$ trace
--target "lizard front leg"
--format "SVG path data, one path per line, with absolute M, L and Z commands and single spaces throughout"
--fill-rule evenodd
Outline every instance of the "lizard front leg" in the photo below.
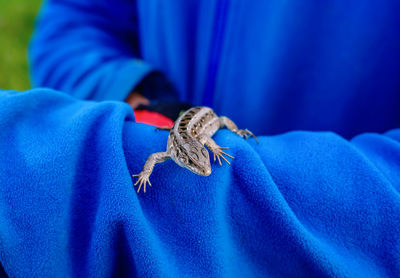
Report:
M 150 155 L 147 160 L 142 170 L 139 174 L 133 175 L 131 176 L 136 177 L 138 177 L 138 179 L 134 185 L 135 187 L 139 182 L 137 193 L 139 193 L 142 186 L 143 184 L 144 193 L 146 193 L 146 186 L 147 182 L 151 187 L 151 184 L 149 180 L 149 176 L 150 176 L 156 163 L 160 163 L 170 158 L 170 155 L 166 152 L 158 152 Z
M 213 153 L 214 161 L 215 162 L 217 157 L 218 160 L 220 165 L 222 166 L 221 159 L 219 158 L 223 158 L 229 165 L 231 163 L 223 156 L 225 155 L 233 159 L 234 159 L 234 157 L 224 152 L 223 149 L 229 149 L 229 147 L 221 147 L 215 143 L 215 141 L 210 137 L 208 135 L 202 134 L 197 138 L 200 142 L 201 144 L 206 145 L 209 150 Z
M 224 116 L 221 116 L 220 118 L 219 116 L 220 128 L 224 128 L 225 127 L 242 137 L 242 138 L 247 139 L 251 136 L 254 137 L 258 144 L 259 142 L 256 136 L 250 131 L 246 129 L 243 129 L 239 130 L 235 123 L 231 120 L 228 118 Z

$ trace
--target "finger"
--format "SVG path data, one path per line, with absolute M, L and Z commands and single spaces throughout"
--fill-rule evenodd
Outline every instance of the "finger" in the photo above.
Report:
M 223 154 L 233 159 L 234 159 L 234 157 L 222 151 L 221 150 L 222 154 Z
M 258 143 L 259 143 L 258 139 L 251 131 L 247 130 L 248 133 L 253 137 L 254 137 L 254 138 L 257 142 Z
M 138 193 L 139 193 L 142 186 L 142 181 L 139 185 L 137 192 Z
M 230 166 L 230 162 L 222 155 L 221 156 Z
M 220 156 L 219 155 L 217 156 L 220 166 L 222 166 L 221 159 L 220 161 Z

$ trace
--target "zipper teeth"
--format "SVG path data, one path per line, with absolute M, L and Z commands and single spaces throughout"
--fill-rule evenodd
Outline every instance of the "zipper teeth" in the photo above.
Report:
M 215 22 L 213 28 L 214 32 L 212 37 L 210 54 L 209 59 L 208 73 L 207 75 L 205 88 L 203 96 L 202 104 L 206 106 L 212 106 L 213 102 L 213 95 L 215 87 L 217 70 L 219 65 L 218 60 L 222 47 L 222 41 L 225 29 L 227 16 L 228 4 L 229 1 L 225 0 L 218 0 L 216 8 Z

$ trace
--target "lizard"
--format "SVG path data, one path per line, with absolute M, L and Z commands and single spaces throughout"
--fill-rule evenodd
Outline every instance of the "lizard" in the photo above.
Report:
M 211 137 L 220 129 L 225 127 L 243 138 L 248 139 L 251 135 L 258 142 L 257 137 L 250 131 L 246 129 L 239 129 L 234 122 L 227 117 L 223 116 L 218 117 L 211 108 L 202 106 L 197 107 L 193 107 L 182 113 L 174 123 L 173 128 L 156 128 L 163 130 L 169 130 L 170 132 L 168 137 L 167 148 L 166 152 L 157 152 L 150 155 L 147 160 L 141 172 L 131 176 L 139 178 L 134 185 L 138 185 L 137 193 L 140 192 L 142 185 L 145 194 L 147 182 L 151 186 L 149 178 L 156 163 L 161 163 L 168 159 L 172 159 L 177 164 L 182 167 L 186 168 L 196 174 L 203 176 L 207 176 L 211 174 L 211 168 L 209 154 L 204 145 L 213 153 L 214 163 L 217 158 L 219 163 L 222 167 L 221 158 L 230 164 L 226 157 L 235 158 L 224 152 L 229 147 L 219 147 Z

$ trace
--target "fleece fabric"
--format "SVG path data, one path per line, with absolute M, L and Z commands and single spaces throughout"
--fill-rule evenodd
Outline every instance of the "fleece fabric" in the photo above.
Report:
M 289 277 L 400 277 L 400 130 L 393 130 L 384 134 L 370 133 L 360 135 L 348 141 L 331 132 L 291 132 L 277 136 L 259 137 L 259 145 L 253 139 L 245 140 L 227 130 L 221 130 L 213 137 L 218 145 L 230 147 L 228 153 L 234 156 L 231 165 L 212 163 L 212 174 L 207 177 L 198 176 L 180 167 L 170 160 L 156 166 L 150 178 L 152 185 L 145 194 L 136 194 L 131 175 L 138 173 L 151 152 L 165 151 L 168 133 L 143 124 L 135 123 L 132 110 L 126 103 L 109 101 L 99 102 L 77 100 L 65 94 L 46 89 L 35 89 L 27 92 L 0 91 L 0 258 L 3 274 L 13 277 Z
M 312 0 L 292 1 L 205 0 L 199 1 L 177 0 L 47 0 L 44 4 L 30 49 L 32 76 L 35 86 L 46 86 L 66 92 L 79 98 L 102 100 L 123 100 L 144 76 L 157 68 L 175 85 L 180 101 L 200 105 L 212 106 L 218 114 L 231 117 L 234 121 L 258 134 L 269 135 L 295 130 L 332 131 L 346 138 L 350 138 L 363 132 L 383 132 L 400 127 L 400 0 L 380 0 L 316 1 Z M 168 93 L 160 88 L 158 98 Z

